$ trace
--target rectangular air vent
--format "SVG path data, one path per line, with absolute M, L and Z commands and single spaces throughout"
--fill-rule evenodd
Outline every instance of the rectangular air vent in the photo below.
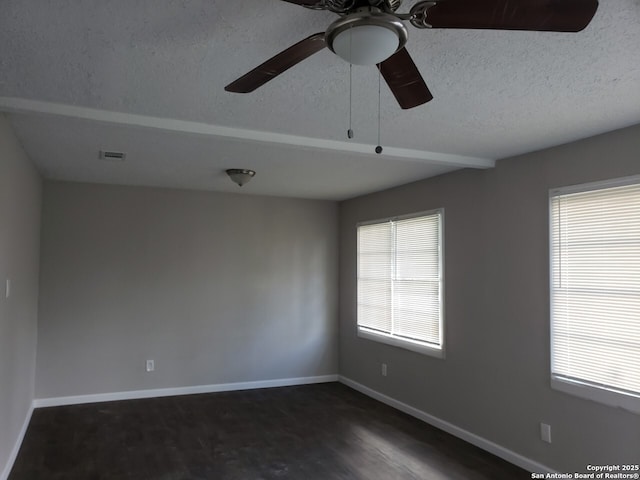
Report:
M 127 155 L 123 152 L 111 151 L 105 151 L 101 150 L 99 153 L 99 159 L 106 161 L 110 161 L 117 162 L 124 161 Z

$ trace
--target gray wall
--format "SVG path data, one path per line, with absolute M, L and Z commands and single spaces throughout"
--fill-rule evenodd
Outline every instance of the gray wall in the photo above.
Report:
M 37 383 L 37 398 L 313 376 L 337 373 L 337 203 L 204 192 L 52 182 L 46 181 L 44 190 Z M 145 373 L 145 359 L 155 359 L 155 372 Z
M 640 416 L 552 390 L 550 386 L 549 325 L 548 192 L 549 188 L 640 173 L 640 125 L 563 146 L 497 162 L 497 168 L 485 171 L 460 171 L 341 203 L 340 208 L 340 373 L 345 376 L 559 471 L 584 471 L 587 464 L 637 463 L 640 458 Z M 445 257 L 446 359 L 440 360 L 356 337 L 356 222 L 429 209 L 445 207 Z M 539 422 L 551 423 L 553 444 L 546 444 L 540 440 Z M 388 377 L 380 376 L 380 362 L 388 363 Z
M 34 394 L 35 361 L 36 357 L 39 241 L 41 179 L 20 146 L 5 117 L 0 114 L 0 478 L 30 408 Z M 5 281 L 9 277 L 12 283 L 10 298 L 5 298 Z

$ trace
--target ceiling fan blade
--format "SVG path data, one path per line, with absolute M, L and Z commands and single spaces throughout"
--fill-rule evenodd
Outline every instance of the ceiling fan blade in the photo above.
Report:
M 594 16 L 598 6 L 598 0 L 443 0 L 427 8 L 424 22 L 434 28 L 492 29 L 569 32 L 578 32 L 585 28 Z
M 295 4 L 307 7 L 320 9 L 324 9 L 324 1 L 322 0 L 282 0 L 284 1 Z
M 323 49 L 326 45 L 324 32 L 313 35 L 299 42 L 273 57 L 225 87 L 225 91 L 237 93 L 248 93 L 253 91 L 303 60 Z
M 433 97 L 421 75 L 406 48 L 402 48 L 389 58 L 378 65 L 379 70 L 402 109 L 409 109 L 430 101 Z

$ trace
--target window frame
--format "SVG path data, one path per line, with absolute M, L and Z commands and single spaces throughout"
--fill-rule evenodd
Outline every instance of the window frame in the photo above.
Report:
M 441 359 L 445 359 L 445 270 L 444 266 L 445 250 L 444 238 L 445 220 L 444 207 L 407 214 L 387 217 L 358 222 L 356 226 L 356 333 L 358 337 Z M 432 216 L 439 215 L 439 230 L 438 234 L 439 250 L 439 256 L 438 260 L 440 276 L 439 301 L 440 313 L 439 319 L 440 349 L 427 343 L 380 332 L 375 332 L 360 326 L 358 316 L 358 298 L 360 262 L 358 235 L 359 228 L 363 226 L 392 222 L 422 217 Z
M 549 190 L 548 203 L 548 234 L 549 286 L 548 290 L 549 298 L 549 333 L 550 385 L 552 389 L 610 406 L 621 408 L 640 415 L 640 396 L 619 391 L 615 387 L 608 385 L 594 386 L 591 382 L 570 378 L 554 373 L 553 349 L 554 341 L 553 331 L 554 313 L 553 290 L 554 284 L 553 253 L 553 199 L 558 196 L 579 193 L 584 193 L 594 191 L 640 184 L 640 174 L 626 177 L 553 188 Z

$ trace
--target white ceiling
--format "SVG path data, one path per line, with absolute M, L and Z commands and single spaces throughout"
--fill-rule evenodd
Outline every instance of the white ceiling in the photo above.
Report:
M 599 9 L 588 29 L 576 34 L 496 31 L 420 30 L 409 27 L 409 50 L 436 99 L 412 110 L 401 110 L 384 84 L 381 99 L 382 155 L 372 153 L 377 141 L 377 70 L 372 67 L 354 67 L 353 114 L 354 140 L 348 140 L 348 65 L 325 49 L 249 95 L 225 93 L 224 86 L 275 54 L 312 33 L 323 31 L 337 16 L 325 11 L 313 11 L 278 0 L 101 0 L 44 2 L 37 0 L 0 0 L 0 110 L 5 111 L 25 149 L 47 178 L 97 182 L 231 191 L 241 191 L 223 175 L 224 168 L 253 168 L 257 177 L 240 190 L 245 193 L 339 200 L 465 167 L 488 168 L 498 159 L 640 123 L 640 0 L 601 0 Z M 99 149 L 123 150 L 129 155 L 124 163 L 105 163 L 97 160 Z M 406 0 L 400 11 L 407 11 L 414 1 Z

